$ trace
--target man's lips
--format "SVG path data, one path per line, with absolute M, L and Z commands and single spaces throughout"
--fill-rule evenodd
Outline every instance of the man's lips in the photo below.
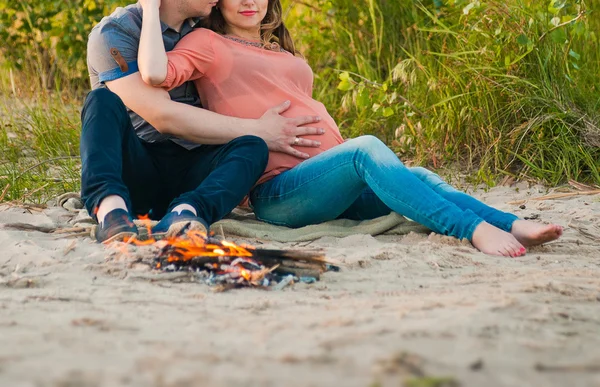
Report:
M 256 11 L 244 11 L 242 12 L 239 13 L 245 16 L 253 16 L 258 12 Z

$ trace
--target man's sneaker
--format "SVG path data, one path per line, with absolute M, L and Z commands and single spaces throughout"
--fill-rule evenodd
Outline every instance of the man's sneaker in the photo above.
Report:
M 107 243 L 114 241 L 120 241 L 128 237 L 137 236 L 138 234 L 138 230 L 133 221 L 130 215 L 126 210 L 120 209 L 115 209 L 107 214 L 102 222 L 97 226 L 95 235 L 98 242 Z
M 183 210 L 181 213 L 171 212 L 164 216 L 162 220 L 152 228 L 152 236 L 157 237 L 172 237 L 177 236 L 187 225 L 189 230 L 199 231 L 204 233 L 208 233 L 208 225 L 205 220 L 195 215 L 190 210 Z

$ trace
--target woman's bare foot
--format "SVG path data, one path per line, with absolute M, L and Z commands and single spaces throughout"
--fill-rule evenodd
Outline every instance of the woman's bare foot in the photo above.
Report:
M 512 224 L 511 234 L 521 243 L 526 246 L 533 246 L 538 245 L 555 240 L 562 236 L 563 232 L 563 228 L 561 226 L 553 224 L 542 224 L 524 220 L 517 220 Z
M 526 250 L 522 244 L 510 233 L 504 231 L 486 222 L 481 222 L 476 228 L 472 237 L 472 243 L 477 249 L 486 254 L 502 256 L 518 257 L 525 254 Z

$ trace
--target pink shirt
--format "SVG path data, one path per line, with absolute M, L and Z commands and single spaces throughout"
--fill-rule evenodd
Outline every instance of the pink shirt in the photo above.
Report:
M 269 109 L 287 100 L 291 100 L 291 107 L 282 115 L 289 117 L 312 115 L 320 116 L 322 120 L 317 126 L 325 128 L 325 134 L 302 137 L 322 142 L 318 148 L 300 147 L 300 151 L 307 153 L 312 157 L 343 142 L 339 129 L 323 104 L 312 98 L 313 72 L 309 65 L 302 59 L 287 52 L 272 51 L 233 41 L 207 29 L 198 29 L 185 36 L 168 55 L 168 71 L 166 79 L 160 86 L 170 89 L 178 86 L 189 80 L 194 80 L 203 104 L 207 109 L 228 116 L 253 119 L 259 118 Z M 257 185 L 299 164 L 302 160 L 293 156 L 278 152 L 270 152 L 268 165 Z

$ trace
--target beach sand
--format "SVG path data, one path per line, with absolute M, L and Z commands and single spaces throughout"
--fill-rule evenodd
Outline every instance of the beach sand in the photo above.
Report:
M 527 200 L 548 194 L 547 188 L 522 184 L 475 191 L 475 196 L 500 209 L 566 227 L 562 240 L 531 249 L 526 256 L 516 259 L 487 256 L 475 250 L 469 243 L 434 235 L 325 237 L 311 243 L 278 243 L 229 237 L 235 243 L 248 243 L 261 247 L 296 249 L 323 249 L 328 257 L 342 261 L 346 265 L 340 273 L 326 273 L 316 285 L 296 284 L 281 291 L 244 289 L 215 294 L 206 284 L 149 280 L 145 269 L 117 257 L 111 250 L 86 238 L 67 239 L 37 232 L 0 229 L 0 386 L 20 387 L 171 386 L 402 386 L 410 380 L 437 384 L 412 384 L 418 386 L 600 386 L 600 196 L 578 196 L 542 201 Z M 0 224 L 20 222 L 51 226 L 61 219 L 63 209 L 34 210 L 0 205 Z

